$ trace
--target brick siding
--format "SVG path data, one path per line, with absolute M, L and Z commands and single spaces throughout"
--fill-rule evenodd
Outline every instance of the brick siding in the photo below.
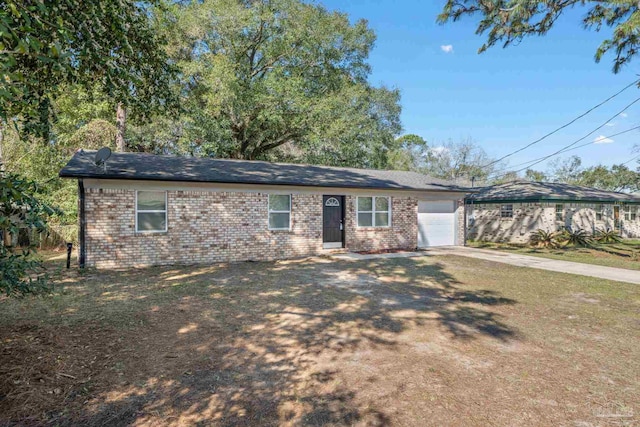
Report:
M 168 231 L 160 233 L 135 233 L 135 191 L 127 189 L 86 189 L 85 201 L 86 213 L 86 265 L 90 267 L 107 268 L 175 264 L 194 264 L 235 261 L 284 259 L 323 253 L 322 240 L 322 194 L 292 194 L 291 231 L 268 231 L 268 193 L 192 191 L 167 191 L 167 211 Z M 353 251 L 395 248 L 414 249 L 417 245 L 417 200 L 410 197 L 392 197 L 392 227 L 376 229 L 355 227 L 355 196 L 346 196 L 346 248 Z
M 417 245 L 417 199 L 409 197 L 391 197 L 392 206 L 391 221 L 391 227 L 357 227 L 356 218 L 356 196 L 346 196 L 346 219 L 345 244 L 348 249 L 354 251 L 365 251 L 387 249 L 415 249 Z
M 473 224 L 468 224 L 468 239 L 497 242 L 528 243 L 533 232 L 539 229 L 551 232 L 556 231 L 563 227 L 569 227 L 573 230 L 583 230 L 592 235 L 596 230 L 613 229 L 613 204 L 604 204 L 604 214 L 602 220 L 596 220 L 596 204 L 590 203 L 564 203 L 564 219 L 560 221 L 556 220 L 555 203 L 513 203 L 513 218 L 500 218 L 500 205 L 484 203 L 466 207 L 469 217 L 473 216 Z M 625 221 L 624 216 L 624 209 L 621 205 L 620 209 L 621 229 L 621 236 L 625 238 L 636 238 L 640 236 L 640 210 L 635 221 Z

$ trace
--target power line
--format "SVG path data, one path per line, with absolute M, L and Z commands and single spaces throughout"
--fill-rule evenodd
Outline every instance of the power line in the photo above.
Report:
M 640 81 L 640 79 L 637 79 L 626 86 L 622 89 L 611 96 L 565 124 L 548 133 L 534 141 L 508 154 L 481 167 L 481 168 L 485 168 L 493 165 L 503 160 L 528 148 L 542 141 L 552 135 L 569 126 L 578 120 L 582 118 L 606 103 L 619 95 Z
M 502 169 L 498 171 L 491 173 L 490 176 L 493 175 L 498 174 L 505 171 L 510 172 L 510 169 L 516 167 L 529 164 L 535 162 L 539 160 L 543 160 L 546 156 L 538 158 L 528 161 L 514 165 L 512 165 L 507 168 Z M 564 153 L 570 151 L 576 150 L 587 146 L 597 144 L 593 141 L 583 144 L 579 145 L 575 147 L 565 149 L 559 152 L 558 154 Z M 638 126 L 610 135 L 603 137 L 606 138 L 612 138 L 632 131 L 640 128 L 640 126 Z
M 640 155 L 638 155 L 625 162 L 626 163 L 622 163 L 622 165 L 625 165 L 632 162 L 632 161 L 640 158 Z
M 555 152 L 539 159 L 533 163 L 524 168 L 514 171 L 510 171 L 507 173 L 518 173 L 547 159 L 561 153 L 574 146 L 588 137 L 603 127 L 612 120 L 626 110 L 639 101 L 640 101 L 640 97 L 637 98 L 614 115 L 603 123 L 585 135 L 577 140 Z M 507 174 L 503 174 L 496 177 L 497 178 Z

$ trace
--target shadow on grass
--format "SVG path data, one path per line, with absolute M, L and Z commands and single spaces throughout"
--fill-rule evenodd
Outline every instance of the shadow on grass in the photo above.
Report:
M 200 267 L 171 267 L 109 272 L 66 273 L 59 278 L 64 287 L 60 295 L 52 297 L 56 309 L 46 312 L 54 332 L 57 324 L 74 331 L 90 325 L 104 332 L 98 341 L 80 333 L 59 350 L 80 366 L 91 365 L 91 356 L 102 365 L 81 369 L 76 381 L 69 378 L 59 400 L 40 410 L 48 416 L 35 419 L 53 425 L 125 425 L 134 423 L 199 425 L 351 425 L 355 423 L 383 426 L 390 422 L 383 408 L 372 408 L 358 400 L 358 385 L 339 381 L 339 372 L 317 363 L 323 357 L 338 361 L 341 354 L 363 350 L 402 351 L 395 337 L 412 327 L 440 328 L 455 339 L 467 340 L 482 337 L 504 341 L 516 338 L 516 332 L 487 307 L 516 303 L 491 291 L 466 289 L 439 264 L 423 258 L 352 262 L 348 261 L 305 260 L 270 263 L 249 263 Z M 0 412 L 21 402 L 0 401 Z M 28 421 L 17 410 L 9 421 Z

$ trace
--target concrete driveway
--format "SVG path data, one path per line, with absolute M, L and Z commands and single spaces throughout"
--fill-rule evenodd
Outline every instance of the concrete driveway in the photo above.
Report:
M 565 261 L 549 259 L 518 254 L 506 253 L 497 251 L 457 246 L 455 247 L 442 247 L 425 250 L 426 253 L 436 255 L 456 255 L 508 264 L 516 266 L 526 267 L 559 272 L 593 277 L 616 281 L 640 284 L 640 271 Z

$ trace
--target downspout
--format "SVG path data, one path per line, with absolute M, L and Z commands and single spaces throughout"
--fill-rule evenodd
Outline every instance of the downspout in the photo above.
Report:
M 83 179 L 79 179 L 78 182 L 79 215 L 79 246 L 78 259 L 80 268 L 84 268 L 86 260 L 85 235 L 86 231 L 85 204 L 85 191 L 84 186 Z
M 463 246 L 467 246 L 468 232 L 470 227 L 469 222 L 469 210 L 467 206 L 467 197 L 466 194 L 463 200 L 464 210 L 464 242 Z M 471 180 L 471 187 L 475 189 L 475 183 L 476 177 L 472 175 Z M 470 209 L 473 214 L 473 199 L 470 199 Z

